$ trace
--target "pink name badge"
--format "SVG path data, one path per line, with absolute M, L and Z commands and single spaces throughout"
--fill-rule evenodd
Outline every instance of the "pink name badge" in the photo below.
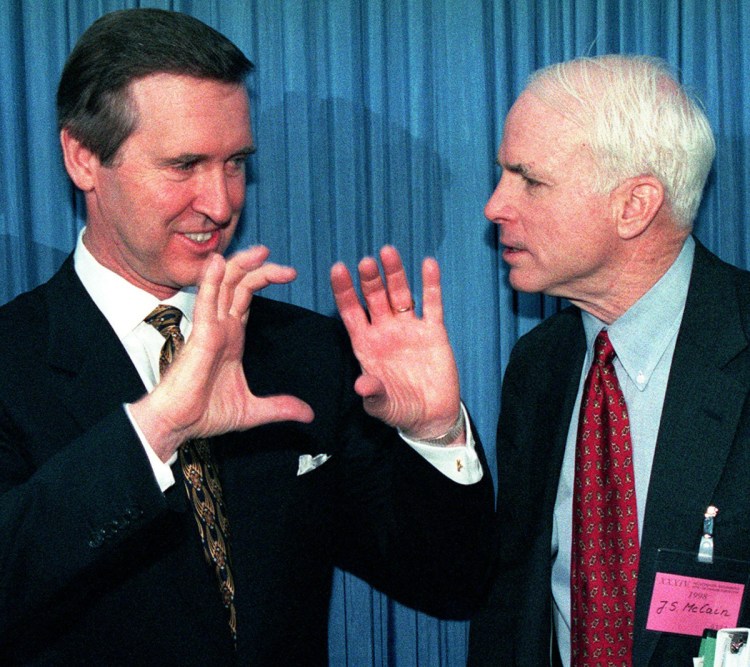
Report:
M 738 620 L 745 585 L 658 572 L 657 571 L 646 628 L 650 630 L 689 635 L 701 636 L 705 628 L 718 629 L 736 626 Z

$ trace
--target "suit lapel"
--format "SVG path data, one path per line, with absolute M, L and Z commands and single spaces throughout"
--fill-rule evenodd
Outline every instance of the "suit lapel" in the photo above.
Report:
M 47 358 L 59 381 L 58 395 L 78 424 L 84 430 L 118 405 L 135 400 L 145 393 L 145 388 L 134 366 L 110 325 L 88 295 L 74 271 L 72 257 L 68 257 L 60 270 L 48 283 L 49 332 Z
M 560 397 L 559 416 L 552 420 L 555 430 L 552 436 L 553 448 L 550 454 L 547 505 L 553 513 L 558 491 L 559 480 L 571 422 L 578 421 L 578 415 L 573 413 L 580 383 L 581 370 L 586 352 L 586 341 L 579 310 L 566 311 L 566 328 L 557 341 L 557 349 L 566 350 L 566 354 L 557 355 L 554 362 L 554 369 L 550 375 L 552 387 L 550 399 L 557 393 Z
M 141 398 L 146 390 L 135 367 L 110 325 L 91 299 L 75 273 L 71 256 L 49 282 L 46 294 L 49 314 L 49 329 L 47 359 L 53 371 L 56 394 L 83 433 L 103 417 L 123 404 Z M 214 574 L 203 563 L 203 553 L 184 489 L 179 464 L 173 466 L 176 484 L 165 493 L 169 507 L 176 512 L 172 517 L 181 527 L 173 539 L 187 543 L 183 547 L 170 549 L 163 558 L 167 564 L 162 573 L 164 584 L 182 592 L 183 612 L 195 625 L 201 624 L 205 631 L 220 627 L 220 634 L 214 639 L 221 644 L 228 634 L 224 610 L 220 604 Z M 204 604 L 204 600 L 211 600 L 209 607 Z
M 701 518 L 721 477 L 748 391 L 748 379 L 731 372 L 731 360 L 748 345 L 741 322 L 736 289 L 726 268 L 697 243 L 693 270 L 684 314 L 675 349 L 663 410 L 649 487 L 642 537 L 641 558 L 637 595 L 634 664 L 648 664 L 660 635 L 645 630 L 656 567 L 656 549 L 667 547 L 697 550 Z

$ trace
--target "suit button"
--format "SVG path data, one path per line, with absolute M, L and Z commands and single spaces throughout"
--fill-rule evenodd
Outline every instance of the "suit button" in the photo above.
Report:
M 100 530 L 93 533 L 88 543 L 91 548 L 96 548 L 101 547 L 105 540 L 107 534 L 104 529 L 100 529 Z

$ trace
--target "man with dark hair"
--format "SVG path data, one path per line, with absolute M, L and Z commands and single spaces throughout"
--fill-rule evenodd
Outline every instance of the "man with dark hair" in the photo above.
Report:
M 715 142 L 707 117 L 661 60 L 640 56 L 608 55 L 554 64 L 537 72 L 509 111 L 498 155 L 503 174 L 484 211 L 497 225 L 512 288 L 566 298 L 572 304 L 518 340 L 504 376 L 498 435 L 498 535 L 501 540 L 492 590 L 485 607 L 471 623 L 471 665 L 661 667 L 693 664 L 704 629 L 748 624 L 750 615 L 737 594 L 750 575 L 750 487 L 748 483 L 750 408 L 750 274 L 720 261 L 690 235 L 715 152 Z
M 254 150 L 244 78 L 251 64 L 227 39 L 189 16 L 157 10 L 128 10 L 104 16 L 83 35 L 65 67 L 59 90 L 60 137 L 66 169 L 86 199 L 87 221 L 73 254 L 49 282 L 0 308 L 0 334 L 6 342 L 0 390 L 0 662 L 7 664 L 325 665 L 328 607 L 334 566 L 345 567 L 402 601 L 443 617 L 466 617 L 477 599 L 477 584 L 487 559 L 486 531 L 492 511 L 491 486 L 459 396 L 458 374 L 443 323 L 438 268 L 433 259 L 424 261 L 424 317 L 417 317 L 403 267 L 393 247 L 381 250 L 385 282 L 374 259 L 363 259 L 358 270 L 369 315 L 365 315 L 345 266 L 335 265 L 330 279 L 351 343 L 337 321 L 254 295 L 264 285 L 293 281 L 294 270 L 267 262 L 268 250 L 259 246 L 222 259 L 239 219 L 245 193 L 244 160 Z
M 129 86 L 132 81 L 157 73 L 170 73 L 232 84 L 243 85 L 253 65 L 232 42 L 209 26 L 186 15 L 155 10 L 121 10 L 104 15 L 93 24 L 78 41 L 66 62 L 57 91 L 58 126 L 66 129 L 98 156 L 102 164 L 108 166 L 120 145 L 131 133 L 137 124 L 137 114 L 131 103 Z

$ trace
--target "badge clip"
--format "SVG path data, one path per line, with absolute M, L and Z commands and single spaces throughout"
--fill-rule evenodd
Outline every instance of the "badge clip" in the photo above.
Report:
M 703 533 L 699 545 L 697 557 L 698 562 L 712 564 L 714 551 L 714 522 L 715 518 L 718 513 L 718 508 L 712 505 L 707 507 L 704 517 L 703 524 Z

